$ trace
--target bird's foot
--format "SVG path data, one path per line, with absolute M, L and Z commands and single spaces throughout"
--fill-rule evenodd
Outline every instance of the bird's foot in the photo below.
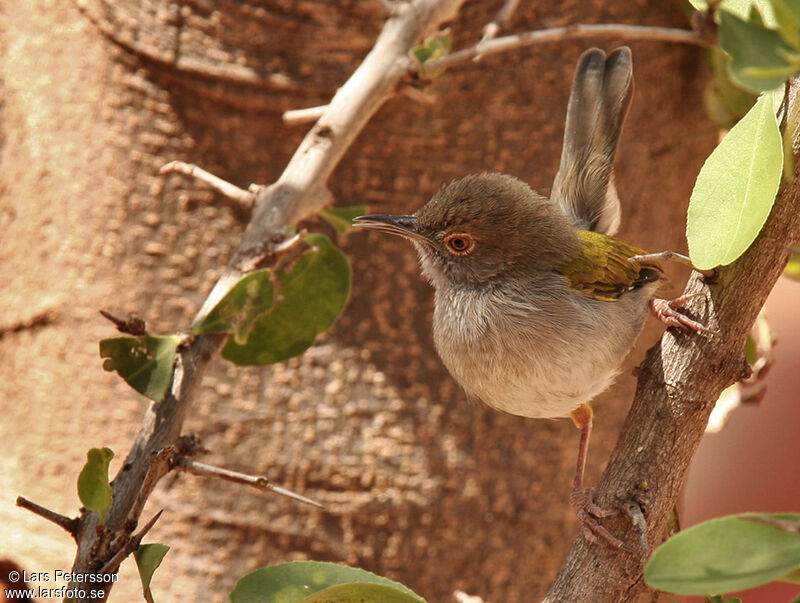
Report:
M 682 329 L 687 329 L 707 334 L 716 334 L 717 332 L 709 329 L 701 323 L 690 318 L 677 309 L 691 299 L 704 295 L 703 293 L 683 295 L 672 300 L 656 298 L 650 300 L 650 310 L 653 315 L 669 327 L 676 327 Z
M 634 549 L 615 536 L 599 523 L 598 519 L 615 515 L 619 513 L 618 511 L 604 508 L 596 504 L 593 499 L 594 491 L 590 489 L 574 489 L 570 497 L 570 503 L 580 521 L 585 538 L 591 542 L 596 543 L 604 542 L 616 549 L 623 550 L 630 553 L 634 553 Z

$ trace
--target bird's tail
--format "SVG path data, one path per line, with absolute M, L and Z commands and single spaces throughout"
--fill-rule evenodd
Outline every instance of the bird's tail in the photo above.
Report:
M 619 47 L 607 56 L 602 50 L 595 48 L 585 51 L 579 58 L 569 99 L 560 167 L 554 182 L 551 196 L 579 228 L 612 235 L 618 230 L 620 219 L 620 206 L 614 183 L 613 166 L 621 130 L 633 91 L 633 81 L 631 53 L 629 47 Z

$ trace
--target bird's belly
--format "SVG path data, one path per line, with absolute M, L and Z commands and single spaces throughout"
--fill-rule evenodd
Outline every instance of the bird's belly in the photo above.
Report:
M 434 318 L 434 340 L 444 364 L 467 393 L 480 399 L 489 406 L 512 414 L 535 418 L 553 418 L 565 416 L 609 387 L 619 371 L 619 367 L 635 341 L 644 318 L 609 337 L 607 330 L 602 338 L 586 330 L 588 325 L 554 324 L 550 318 L 525 317 L 524 325 L 509 319 L 506 313 L 492 311 L 494 305 L 485 306 L 474 299 L 438 300 Z M 595 322 L 603 328 L 603 316 Z
M 542 349 L 539 354 L 530 354 L 523 358 L 517 352 L 510 352 L 502 345 L 481 345 L 479 354 L 447 354 L 443 349 L 446 344 L 439 345 L 443 361 L 453 376 L 469 394 L 478 398 L 495 409 L 517 415 L 535 418 L 554 418 L 566 416 L 582 404 L 591 400 L 609 387 L 619 371 L 618 365 L 623 358 L 614 363 L 602 362 L 600 358 L 586 353 L 583 347 L 552 349 Z

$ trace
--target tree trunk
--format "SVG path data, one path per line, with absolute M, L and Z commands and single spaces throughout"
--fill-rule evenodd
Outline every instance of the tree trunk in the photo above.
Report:
M 110 473 L 115 474 L 138 428 L 147 403 L 113 374 L 102 372 L 96 341 L 114 332 L 96 310 L 140 314 L 155 333 L 186 327 L 242 236 L 243 227 L 220 197 L 183 176 L 159 176 L 158 167 L 173 159 L 193 162 L 245 188 L 249 182 L 269 183 L 279 175 L 308 127 L 283 125 L 282 111 L 326 103 L 370 49 L 385 17 L 381 3 L 277 2 L 182 3 L 84 0 L 68 3 L 7 2 L 3 32 L 2 187 L 0 194 L 1 283 L 0 394 L 4 505 L 0 505 L 0 550 L 32 571 L 68 570 L 75 544 L 60 531 L 9 503 L 19 493 L 67 516 L 77 513 L 76 480 L 88 448 L 107 445 L 119 453 Z M 152 582 L 156 600 L 222 600 L 242 574 L 261 565 L 308 558 L 354 564 L 400 580 L 431 601 L 446 601 L 457 588 L 496 602 L 532 601 L 545 594 L 577 530 L 568 501 L 578 434 L 569 422 L 527 421 L 468 404 L 435 355 L 430 334 L 431 294 L 417 273 L 414 252 L 399 240 L 353 234 L 341 243 L 354 263 L 354 291 L 344 318 L 300 359 L 258 370 L 217 362 L 186 424 L 212 452 L 203 461 L 255 474 L 323 502 L 325 512 L 226 483 L 213 483 L 191 476 L 168 477 L 158 486 L 143 517 L 163 508 L 166 513 L 147 538 L 173 547 Z M 328 183 L 339 205 L 366 203 L 373 212 L 413 212 L 443 183 L 474 171 L 511 172 L 546 193 L 557 168 L 566 103 L 575 61 L 587 42 L 565 42 L 522 49 L 449 71 L 422 87 L 432 104 L 419 103 L 400 93 L 385 105 L 367 127 Z M 699 102 L 705 77 L 703 52 L 696 47 L 632 42 L 637 88 L 618 161 L 617 184 L 623 203 L 622 237 L 644 248 L 685 250 L 682 225 L 694 175 L 715 141 Z M 514 31 L 583 22 L 619 22 L 685 26 L 679 7 L 618 2 L 568 5 L 553 14 L 548 4 L 522 3 L 511 24 Z M 590 485 L 605 464 L 634 389 L 629 370 L 598 404 L 587 479 Z M 457 47 L 473 43 L 502 3 L 467 4 L 451 27 Z M 110 600 L 127 601 L 141 596 L 132 561 L 125 562 Z M 660 330 L 653 324 L 626 365 L 632 369 Z M 627 41 L 597 41 L 607 50 Z

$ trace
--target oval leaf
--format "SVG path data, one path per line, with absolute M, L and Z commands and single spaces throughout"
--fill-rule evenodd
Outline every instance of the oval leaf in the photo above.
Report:
M 261 269 L 248 274 L 239 280 L 201 322 L 193 327 L 192 333 L 196 334 L 207 333 L 231 333 L 235 341 L 241 345 L 245 343 L 256 321 L 269 311 L 273 304 L 274 288 L 271 278 L 271 269 Z
M 785 576 L 800 566 L 800 534 L 788 532 L 777 527 L 746 519 L 752 517 L 781 521 L 800 521 L 800 514 L 741 514 L 707 521 L 679 533 L 672 537 L 655 551 L 645 567 L 645 580 L 650 587 L 675 594 L 698 595 L 709 595 L 751 588 Z
M 772 105 L 774 92 L 763 95 L 753 107 L 729 132 L 711 154 L 701 169 L 691 196 L 687 218 L 687 238 L 691 260 L 698 269 L 706 270 L 731 263 L 746 250 L 757 236 L 769 214 L 779 186 L 783 160 L 782 142 Z
M 282 361 L 299 355 L 312 345 L 317 335 L 327 330 L 340 315 L 348 299 L 351 285 L 351 271 L 348 259 L 326 236 L 319 234 L 308 234 L 303 240 L 312 247 L 304 253 L 289 272 L 282 272 L 279 276 L 280 285 L 276 295 L 277 299 L 271 310 L 257 320 L 246 343 L 242 345 L 231 339 L 222 350 L 223 357 L 237 364 L 248 365 L 264 365 Z
M 352 227 L 352 221 L 354 218 L 367 213 L 367 209 L 364 204 L 359 206 L 335 207 L 325 209 L 319 212 L 320 217 L 324 219 L 341 234 L 348 232 Z
M 176 350 L 181 341 L 181 337 L 177 335 L 163 336 L 128 336 L 100 340 L 100 356 L 106 359 L 102 367 L 107 371 L 115 371 L 132 387 L 149 398 L 157 402 L 162 400 L 171 380 L 172 372 Z
M 152 543 L 150 544 L 141 544 L 134 554 L 142 584 L 143 592 L 149 594 L 152 577 L 155 571 L 159 566 L 170 547 L 160 543 Z M 145 599 L 149 601 L 153 599 L 151 594 L 149 600 L 145 594 Z
M 302 603 L 356 602 L 361 603 L 419 603 L 424 600 L 415 595 L 411 595 L 387 585 L 359 582 L 333 586 L 325 589 L 304 599 Z
M 112 449 L 105 448 L 92 448 L 87 453 L 87 461 L 79 475 L 77 484 L 79 498 L 86 509 L 97 512 L 100 517 L 100 524 L 104 522 L 105 515 L 111 504 L 113 496 L 108 477 L 109 464 L 114 455 Z
M 327 589 L 339 585 L 349 585 L 355 582 L 382 585 L 411 598 L 396 600 L 405 603 L 425 603 L 423 599 L 401 584 L 376 575 L 364 570 L 334 563 L 307 561 L 285 563 L 257 570 L 241 578 L 230 596 L 231 603 L 299 603 L 316 600 L 308 598 Z

